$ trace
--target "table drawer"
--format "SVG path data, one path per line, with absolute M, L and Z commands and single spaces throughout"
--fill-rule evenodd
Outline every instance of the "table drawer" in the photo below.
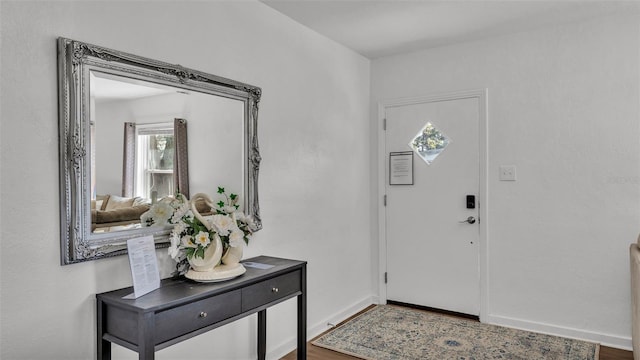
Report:
M 298 270 L 293 272 L 275 277 L 271 279 L 260 282 L 242 289 L 242 311 L 246 311 L 260 306 L 285 297 L 294 293 L 301 291 L 301 271 Z
M 236 290 L 231 292 L 205 299 L 185 305 L 160 312 L 156 314 L 155 321 L 155 343 L 158 344 L 174 338 L 202 328 L 217 322 L 231 317 L 241 312 L 241 290 Z

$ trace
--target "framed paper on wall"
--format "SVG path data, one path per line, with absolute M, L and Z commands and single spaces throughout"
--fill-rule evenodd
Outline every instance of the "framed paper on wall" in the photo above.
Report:
M 413 151 L 406 151 L 404 152 L 389 152 L 389 185 L 413 185 L 414 181 L 413 176 Z

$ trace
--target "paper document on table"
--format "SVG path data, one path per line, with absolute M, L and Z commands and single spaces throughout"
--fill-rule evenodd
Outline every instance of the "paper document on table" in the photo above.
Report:
M 134 293 L 123 297 L 128 299 L 137 298 L 154 290 L 160 288 L 160 278 L 155 250 L 155 245 L 153 236 L 146 236 L 144 237 L 134 238 L 127 241 L 127 247 L 132 276 L 133 281 Z
M 265 264 L 261 263 L 253 262 L 243 262 L 242 264 L 246 267 L 254 268 L 259 269 L 263 269 L 261 270 L 268 269 L 274 267 L 274 265 Z

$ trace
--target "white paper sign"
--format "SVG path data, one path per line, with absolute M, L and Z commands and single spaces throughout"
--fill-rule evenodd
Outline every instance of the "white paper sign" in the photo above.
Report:
M 246 267 L 254 268 L 263 270 L 272 268 L 274 265 L 265 264 L 261 263 L 253 262 L 243 262 L 243 265 Z
M 160 287 L 160 278 L 157 261 L 153 236 L 146 236 L 144 237 L 134 238 L 127 241 L 127 247 L 133 282 L 134 293 L 126 296 L 123 298 L 137 298 Z
M 389 185 L 413 185 L 413 152 L 393 152 L 389 154 Z

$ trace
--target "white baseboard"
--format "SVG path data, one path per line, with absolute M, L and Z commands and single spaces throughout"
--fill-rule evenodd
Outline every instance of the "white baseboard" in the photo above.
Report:
M 337 324 L 341 322 L 372 304 L 377 304 L 378 297 L 372 295 L 366 297 L 343 310 L 328 317 L 307 328 L 307 341 L 317 336 L 331 327 L 328 323 Z M 297 348 L 297 339 L 292 337 L 266 354 L 266 359 L 272 360 L 276 360 L 280 359 Z
M 497 325 L 529 331 L 587 341 L 598 343 L 605 346 L 627 350 L 632 350 L 632 341 L 630 337 L 625 337 L 616 335 L 604 334 L 583 330 L 547 324 L 525 320 L 495 315 L 488 315 L 486 319 L 486 323 Z

